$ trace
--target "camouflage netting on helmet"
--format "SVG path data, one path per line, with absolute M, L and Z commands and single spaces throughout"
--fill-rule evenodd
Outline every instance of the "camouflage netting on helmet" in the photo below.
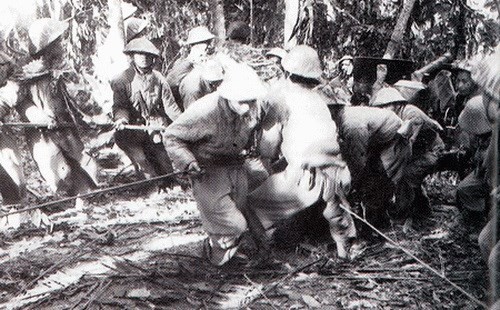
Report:
M 262 80 L 268 80 L 278 75 L 280 70 L 277 65 L 272 62 L 265 57 L 265 53 L 269 50 L 264 48 L 257 48 L 244 44 L 233 42 L 228 41 L 223 44 L 219 52 L 229 55 L 233 59 L 239 62 L 245 63 L 254 69 Z

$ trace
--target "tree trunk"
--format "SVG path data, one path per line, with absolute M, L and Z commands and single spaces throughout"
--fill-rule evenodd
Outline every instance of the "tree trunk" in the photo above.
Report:
M 212 14 L 213 20 L 213 29 L 214 33 L 217 37 L 217 45 L 220 45 L 225 40 L 226 36 L 225 21 L 223 0 L 209 0 L 209 7 Z
M 123 20 L 123 16 L 121 6 L 122 0 L 108 0 L 108 4 L 109 12 L 108 22 L 110 26 L 109 37 L 113 37 L 117 40 L 113 43 L 119 44 L 118 48 L 124 48 L 125 44 L 124 24 Z
M 414 6 L 416 0 L 405 0 L 403 6 L 402 10 L 399 15 L 396 25 L 391 36 L 391 38 L 384 55 L 384 58 L 393 59 L 398 52 L 403 39 L 409 18 Z
M 291 38 L 292 32 L 297 22 L 299 13 L 299 9 L 300 5 L 299 0 L 285 0 L 285 8 L 284 31 L 284 45 L 285 49 L 289 49 L 293 47 L 297 44 L 297 37 Z
M 108 37 L 106 39 L 103 47 L 109 55 L 110 67 L 108 67 L 109 73 L 108 78 L 111 78 L 127 68 L 129 64 L 126 56 L 123 52 L 126 43 L 122 10 L 122 0 L 108 0 L 108 5 L 109 11 L 108 22 L 110 26 Z

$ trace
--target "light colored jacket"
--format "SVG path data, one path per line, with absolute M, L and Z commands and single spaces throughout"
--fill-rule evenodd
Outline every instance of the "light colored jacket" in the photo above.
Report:
M 388 110 L 378 108 L 361 106 L 345 107 L 339 130 L 342 141 L 342 150 L 344 157 L 347 162 L 353 176 L 353 179 L 358 178 L 366 165 L 369 155 L 374 152 L 379 152 L 388 147 L 398 138 L 397 133 L 402 124 L 402 120 L 393 112 Z
M 263 129 L 271 128 L 277 124 L 282 125 L 281 136 L 281 151 L 289 165 L 300 167 L 304 166 L 313 167 L 326 166 L 338 161 L 335 157 L 340 155 L 338 140 L 337 127 L 331 117 L 324 97 L 317 91 L 286 80 L 281 80 L 272 86 L 271 94 L 267 104 L 264 108 L 266 112 L 266 118 Z
M 203 97 L 195 102 L 178 118 L 171 124 L 164 134 L 164 138 L 166 149 L 176 168 L 180 170 L 185 170 L 191 162 L 197 161 L 202 166 L 223 166 L 238 165 L 243 163 L 242 152 L 248 147 L 255 128 L 260 123 L 260 106 L 245 117 L 240 117 L 229 108 L 225 99 L 219 97 L 218 91 Z

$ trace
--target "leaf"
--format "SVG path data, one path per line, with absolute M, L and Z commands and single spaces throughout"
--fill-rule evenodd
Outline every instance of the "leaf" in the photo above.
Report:
M 320 303 L 313 297 L 309 295 L 302 295 L 302 299 L 306 305 L 310 307 L 311 308 L 317 308 L 321 307 L 321 303 Z
M 137 288 L 139 289 L 134 289 L 128 292 L 127 291 L 126 297 L 135 298 L 146 298 L 150 296 L 151 294 L 151 293 L 148 289 L 144 288 Z
M 15 229 L 17 229 L 20 227 L 21 223 L 21 215 L 18 213 L 14 214 L 12 214 L 7 217 L 7 220 L 9 224 L 9 226 Z
M 377 308 L 377 305 L 373 303 L 368 300 L 360 299 L 362 300 L 356 300 L 350 301 L 346 309 L 354 309 Z
M 39 228 L 40 227 L 42 222 L 41 211 L 39 209 L 35 209 L 31 214 L 31 221 L 35 227 Z

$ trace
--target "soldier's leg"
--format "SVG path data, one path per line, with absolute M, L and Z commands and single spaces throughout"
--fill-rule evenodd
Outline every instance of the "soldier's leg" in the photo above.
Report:
M 124 152 L 130 159 L 134 165 L 138 174 L 144 178 L 149 178 L 156 175 L 155 169 L 149 161 L 146 156 L 143 144 L 145 140 L 149 138 L 147 134 L 143 132 L 128 130 L 127 129 L 115 132 L 115 142 L 118 147 L 124 151 Z
M 68 184 L 65 182 L 70 174 L 71 168 L 67 162 L 62 152 L 56 144 L 49 138 L 39 136 L 39 138 L 33 141 L 31 147 L 32 155 L 41 175 L 47 183 L 51 190 L 58 193 L 64 192 L 68 190 Z
M 154 142 L 150 139 L 145 142 L 143 147 L 146 157 L 148 161 L 152 166 L 157 176 L 158 175 L 162 175 L 169 174 L 173 172 L 173 167 L 172 162 L 168 155 L 164 146 L 162 142 L 156 143 L 152 143 Z M 186 178 L 182 179 L 180 175 L 179 177 L 175 178 L 174 177 L 163 179 L 159 186 L 160 189 L 168 188 L 172 188 L 175 184 L 179 184 L 184 189 L 189 188 L 189 182 Z
M 234 255 L 238 249 L 241 235 L 247 228 L 247 222 L 236 202 L 237 199 L 239 204 L 240 194 L 235 195 L 234 189 L 236 185 L 230 168 L 223 167 L 211 168 L 205 168 L 205 173 L 198 178 L 193 179 L 193 194 L 197 203 L 203 226 L 209 237 L 208 241 L 205 244 L 205 253 L 212 264 L 217 266 L 221 266 L 230 260 Z
M 21 163 L 18 156 L 19 152 L 16 145 L 10 145 L 12 146 L 3 147 L 0 151 L 0 178 L 1 182 L 0 186 L 0 190 L 3 200 L 3 204 L 19 204 L 25 196 L 25 192 L 26 188 L 24 176 Z
M 338 196 L 328 202 L 323 213 L 324 218 L 329 222 L 330 230 L 331 235 L 336 244 L 338 256 L 342 258 L 348 258 L 351 244 L 354 238 L 356 238 L 356 229 L 351 215 L 340 207 L 341 203 L 344 208 L 349 208 L 349 205 L 338 200 Z
M 489 187 L 487 183 L 484 178 L 480 177 L 474 172 L 472 172 L 464 179 L 460 182 L 457 188 L 456 196 L 457 200 L 457 206 L 462 209 L 466 209 L 471 211 L 480 212 L 486 211 L 486 200 L 489 195 Z
M 20 204 L 24 196 L 24 184 L 20 184 L 18 180 L 14 180 L 6 171 L 1 165 L 0 168 L 0 180 L 2 180 L 0 186 L 0 194 L 2 195 L 3 205 L 16 204 Z

